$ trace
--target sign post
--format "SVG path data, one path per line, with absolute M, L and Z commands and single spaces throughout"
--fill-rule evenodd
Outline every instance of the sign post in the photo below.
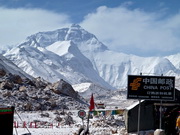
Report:
M 162 101 L 161 99 L 160 106 L 160 110 L 159 108 L 160 114 L 160 115 L 159 122 L 160 120 L 159 124 L 159 128 L 161 129 L 162 125 Z
M 82 119 L 86 116 L 86 112 L 83 110 L 79 110 L 78 112 L 78 116 Z
M 136 99 L 153 100 L 174 100 L 175 96 L 175 77 L 169 76 L 154 76 L 132 75 L 128 75 L 128 89 L 127 98 L 130 99 Z
M 86 117 L 86 112 L 83 110 L 79 110 L 78 112 L 78 116 L 82 119 L 82 123 L 83 127 L 80 128 L 79 133 L 80 135 L 81 133 L 84 129 L 84 120 L 83 122 L 85 115 Z M 83 132 L 83 134 L 84 134 L 84 133 Z
M 139 100 L 138 113 L 138 130 L 137 131 L 138 135 L 139 135 L 140 125 L 140 114 L 141 104 L 141 100 Z
M 86 115 L 86 112 L 83 110 L 79 110 L 78 112 L 78 116 L 82 119 L 83 127 L 84 129 L 84 121 L 83 120 Z
M 152 76 L 134 75 L 128 75 L 127 99 L 137 99 L 139 100 L 138 117 L 138 127 L 137 131 L 139 135 L 140 125 L 140 109 L 141 99 L 148 100 L 160 100 L 162 105 L 162 100 L 166 100 L 165 101 L 169 100 L 173 101 L 175 98 L 175 77 L 171 76 Z M 161 115 L 160 117 L 160 129 L 161 127 Z

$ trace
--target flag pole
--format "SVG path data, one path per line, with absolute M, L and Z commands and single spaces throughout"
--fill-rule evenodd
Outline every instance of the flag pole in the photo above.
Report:
M 88 113 L 87 124 L 87 128 L 85 132 L 85 135 L 89 134 L 89 119 L 90 111 L 88 111 Z
M 87 124 L 87 128 L 85 132 L 85 135 L 89 134 L 89 125 L 90 111 L 93 111 L 91 110 L 95 109 L 94 100 L 93 93 L 92 93 L 90 101 L 90 104 L 88 113 Z

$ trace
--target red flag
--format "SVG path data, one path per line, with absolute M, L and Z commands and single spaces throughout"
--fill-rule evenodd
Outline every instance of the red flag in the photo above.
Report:
M 91 112 L 94 108 L 95 110 L 95 105 L 94 101 L 93 94 L 91 96 L 89 109 Z

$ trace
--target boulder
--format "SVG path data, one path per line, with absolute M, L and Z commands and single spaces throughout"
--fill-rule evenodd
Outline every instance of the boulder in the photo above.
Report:
M 30 111 L 32 110 L 32 104 L 30 103 L 25 103 L 23 106 L 25 110 Z
M 62 79 L 61 80 L 53 84 L 52 85 L 52 91 L 57 94 L 63 94 L 67 95 L 76 99 L 78 95 L 76 91 L 75 91 L 71 85 Z
M 39 114 L 42 116 L 40 117 L 49 117 L 50 116 L 49 113 L 46 112 L 46 113 Z
M 19 75 L 13 75 L 12 77 L 12 81 L 17 84 L 22 84 L 23 80 L 22 79 Z
M 73 118 L 69 115 L 68 115 L 64 118 L 65 120 L 65 124 L 68 125 L 75 123 L 74 122 Z
M 11 92 L 7 91 L 8 92 L 3 93 L 3 97 L 10 97 L 11 96 Z
M 36 86 L 34 82 L 31 80 L 27 78 L 26 77 L 23 81 L 24 84 L 32 86 Z
M 33 80 L 33 81 L 36 87 L 39 88 L 44 88 L 42 89 L 46 88 L 47 84 L 47 82 L 40 77 L 38 77 Z
M 19 89 L 20 92 L 22 92 L 26 90 L 26 87 L 24 86 L 20 86 Z
M 56 116 L 54 120 L 58 122 L 62 122 L 63 119 L 59 116 Z
M 2 77 L 6 75 L 6 71 L 2 69 L 0 69 L 0 77 Z
M 12 90 L 14 86 L 15 85 L 11 82 L 7 81 L 3 81 L 0 85 L 0 89 L 5 89 Z

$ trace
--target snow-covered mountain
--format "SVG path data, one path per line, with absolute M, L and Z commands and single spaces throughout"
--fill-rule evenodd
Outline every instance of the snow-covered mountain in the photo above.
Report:
M 28 37 L 25 42 L 14 48 L 5 53 L 4 56 L 11 60 L 22 69 L 27 73 L 35 77 L 40 76 L 49 81 L 54 82 L 60 79 L 64 79 L 72 84 L 86 83 L 87 82 L 93 83 L 109 89 L 120 88 L 126 87 L 127 83 L 127 75 L 130 74 L 140 74 L 140 73 L 148 75 L 166 75 L 175 76 L 180 79 L 180 61 L 178 58 L 179 54 L 171 56 L 163 57 L 141 57 L 133 55 L 129 55 L 122 53 L 112 51 L 106 46 L 96 38 L 96 36 L 88 32 L 78 25 L 74 24 L 68 28 L 64 28 L 53 31 L 44 32 L 40 32 L 35 34 Z
M 32 77 L 26 73 L 21 69 L 17 66 L 11 61 L 4 57 L 5 56 L 0 55 L 0 68 L 2 72 L 3 70 L 7 73 L 18 75 L 22 77 L 25 77 L 30 79 L 34 78 Z
M 94 69 L 92 64 L 90 60 L 83 55 L 77 46 L 74 42 L 69 40 L 67 41 L 59 41 L 54 39 L 50 39 L 55 41 L 54 42 L 48 46 L 43 43 L 42 45 L 36 41 L 40 41 L 40 39 L 35 39 L 33 35 L 27 39 L 27 41 L 12 49 L 5 54 L 6 57 L 11 60 L 15 63 L 26 72 L 31 75 L 35 77 L 41 77 L 48 81 L 53 82 L 55 82 L 61 79 L 63 79 L 71 83 L 71 84 L 75 84 L 85 82 L 89 82 L 96 83 L 108 88 L 113 88 L 99 76 L 97 71 Z M 42 33 L 38 33 L 41 34 L 46 37 L 48 35 L 43 35 Z M 37 38 L 40 37 L 37 33 Z
M 180 69 L 180 58 L 179 60 L 180 56 L 180 53 L 174 55 L 172 55 L 165 57 L 170 61 L 171 61 L 172 64 L 178 69 Z

